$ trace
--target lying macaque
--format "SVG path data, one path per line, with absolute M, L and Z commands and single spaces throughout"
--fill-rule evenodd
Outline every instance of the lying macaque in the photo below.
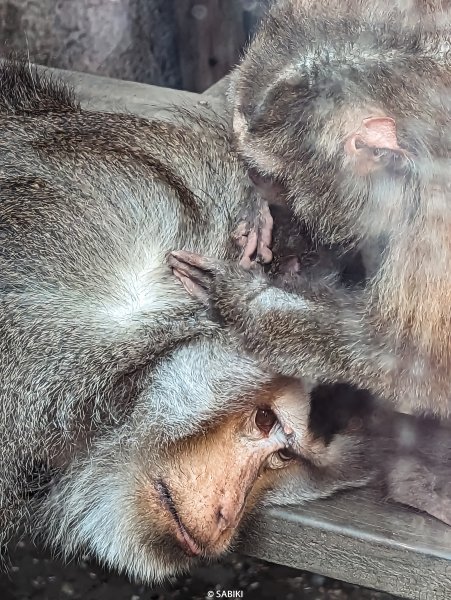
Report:
M 157 580 L 192 565 L 194 559 L 218 556 L 230 547 L 246 515 L 269 489 L 268 501 L 304 501 L 367 482 L 373 470 L 367 463 L 365 425 L 352 422 L 354 390 L 349 391 L 350 408 L 334 416 L 316 419 L 311 427 L 310 385 L 307 380 L 295 381 L 273 374 L 240 349 L 236 336 L 224 332 L 175 280 L 167 263 L 167 253 L 179 247 L 244 264 L 269 261 L 270 214 L 257 196 L 220 123 L 175 108 L 170 121 L 148 121 L 129 114 L 108 114 L 82 111 L 70 88 L 41 76 L 29 65 L 7 63 L 0 65 L 0 373 L 0 536 L 4 544 L 22 525 L 48 541 L 64 557 L 81 552 L 143 581 Z
M 67 557 L 79 551 L 96 557 L 110 567 L 124 570 L 131 576 L 148 582 L 193 566 L 195 559 L 217 558 L 234 543 L 250 511 L 260 503 L 295 504 L 330 495 L 337 490 L 364 485 L 374 475 L 363 417 L 370 405 L 356 396 L 354 389 L 338 390 L 337 408 L 334 415 L 324 415 L 325 396 L 312 397 L 299 381 L 282 378 L 269 379 L 254 392 L 231 401 L 223 413 L 203 423 L 199 434 L 167 441 L 163 444 L 154 431 L 159 425 L 151 401 L 138 403 L 125 425 L 104 433 L 87 451 L 77 453 L 47 493 L 35 501 L 38 508 L 36 521 L 50 543 Z M 239 355 L 222 347 L 220 356 L 217 342 L 191 344 L 175 353 L 158 372 L 148 391 L 167 386 L 166 374 L 170 368 L 173 385 L 194 387 L 202 376 L 204 368 L 197 363 L 216 353 L 219 368 L 239 368 Z M 204 375 L 204 384 L 211 394 L 217 382 Z M 174 405 L 174 419 L 180 418 Z M 331 387 L 328 395 L 335 396 L 335 390 Z

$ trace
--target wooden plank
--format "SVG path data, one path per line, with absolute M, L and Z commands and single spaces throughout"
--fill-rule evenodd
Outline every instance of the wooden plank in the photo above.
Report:
M 206 97 L 193 93 L 139 83 L 98 76 L 85 73 L 46 68 L 38 66 L 40 71 L 49 73 L 67 82 L 74 87 L 78 97 L 83 107 L 88 110 L 104 112 L 128 112 L 146 118 L 162 117 L 168 115 L 168 108 L 175 105 L 187 107 L 201 112 L 206 111 L 222 114 L 224 110 L 224 104 L 222 98 Z
M 203 92 L 202 95 L 207 96 L 223 99 L 225 100 L 227 91 L 230 81 L 230 75 L 228 74 L 219 80 Z
M 246 538 L 238 550 L 249 555 L 276 563 L 310 571 L 351 583 L 387 592 L 415 600 L 449 600 L 451 596 L 451 528 L 432 518 L 407 508 L 382 501 L 369 489 L 357 492 L 346 492 L 329 499 L 314 502 L 298 507 L 271 508 L 256 515 L 255 522 L 246 534 Z

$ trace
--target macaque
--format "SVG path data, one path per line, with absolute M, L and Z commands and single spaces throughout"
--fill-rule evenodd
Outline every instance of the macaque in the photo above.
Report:
M 171 262 L 176 275 L 192 282 L 190 291 L 207 303 L 216 319 L 239 335 L 246 349 L 276 371 L 288 376 L 315 377 L 320 381 L 346 381 L 411 410 L 449 418 L 451 402 L 451 182 L 450 144 L 451 102 L 450 3 L 418 0 L 389 2 L 366 0 L 334 0 L 325 3 L 306 0 L 276 0 L 233 78 L 230 93 L 236 144 L 256 183 L 264 182 L 265 193 L 270 197 L 272 188 L 290 207 L 308 244 L 336 254 L 337 262 L 360 256 L 359 276 L 349 279 L 339 267 L 329 270 L 303 269 L 302 260 L 292 259 L 285 285 L 256 269 L 246 271 L 232 264 L 185 252 L 174 253 Z M 445 459 L 439 475 L 425 463 L 414 462 L 418 457 L 408 459 L 417 469 L 400 468 L 401 459 L 388 475 L 389 495 L 451 523 L 451 505 L 447 497 L 449 474 Z
M 354 281 L 345 281 L 339 272 L 330 277 L 303 272 L 298 263 L 295 289 L 286 290 L 256 269 L 247 272 L 233 264 L 181 252 L 171 258 L 176 274 L 192 280 L 192 292 L 210 300 L 215 315 L 239 334 L 247 350 L 259 356 L 273 369 L 288 376 L 315 377 L 324 381 L 347 381 L 398 403 L 446 417 L 450 414 L 451 382 L 451 238 L 451 165 L 450 158 L 451 86 L 450 21 L 446 2 L 405 2 L 280 0 L 274 4 L 232 81 L 233 124 L 237 147 L 256 178 L 265 178 L 286 191 L 282 195 L 313 244 L 337 252 L 337 259 L 360 254 L 365 268 Z
M 167 264 L 167 254 L 177 247 L 227 260 L 268 262 L 270 218 L 233 151 L 222 123 L 174 109 L 172 121 L 148 121 L 131 115 L 88 112 L 80 108 L 72 92 L 58 81 L 39 76 L 31 66 L 3 62 L 0 73 L 0 374 L 0 530 L 3 543 L 23 524 L 66 557 L 81 552 L 143 581 L 157 580 L 191 565 L 195 559 L 219 556 L 233 543 L 246 516 L 257 502 L 282 502 L 298 502 L 327 495 L 341 488 L 363 485 L 372 475 L 362 407 L 368 403 L 358 390 L 330 387 L 337 409 L 326 418 L 324 394 L 315 395 L 308 380 L 291 380 L 264 369 L 241 349 L 235 336 L 215 324 L 201 305 L 187 295 Z

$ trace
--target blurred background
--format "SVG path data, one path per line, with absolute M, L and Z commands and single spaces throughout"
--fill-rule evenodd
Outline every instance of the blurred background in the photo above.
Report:
M 0 0 L 0 47 L 3 54 L 12 50 L 28 52 L 33 61 L 45 65 L 197 92 L 202 92 L 228 72 L 237 61 L 244 45 L 261 17 L 269 0 Z

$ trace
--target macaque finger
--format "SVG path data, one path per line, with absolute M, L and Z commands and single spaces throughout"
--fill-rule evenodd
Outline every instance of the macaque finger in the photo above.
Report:
M 258 235 L 256 230 L 252 230 L 249 234 L 247 238 L 247 242 L 245 246 L 243 254 L 239 264 L 243 268 L 247 270 L 251 268 L 253 263 L 255 259 L 255 255 L 258 247 Z
M 272 241 L 273 219 L 268 204 L 264 202 L 261 212 L 260 217 L 258 241 L 257 256 L 257 261 L 261 264 L 266 264 L 272 262 L 273 255 L 270 248 Z
M 273 255 L 270 247 L 272 240 L 273 219 L 268 204 L 264 203 L 260 213 L 257 226 L 249 232 L 243 254 L 239 264 L 244 269 L 249 270 L 253 267 L 255 263 L 260 264 L 266 264 L 272 261 Z
M 170 265 L 174 258 L 178 264 L 182 264 L 186 267 L 192 267 L 197 270 L 209 272 L 213 275 L 219 272 L 221 261 L 217 259 L 200 255 L 189 251 L 180 250 L 171 252 L 168 259 Z
M 185 275 L 184 273 L 173 267 L 172 269 L 174 275 L 181 283 L 190 296 L 197 299 L 208 306 L 209 300 L 208 294 L 202 286 Z
M 248 242 L 248 238 L 250 231 L 250 224 L 246 221 L 242 221 L 237 227 L 233 234 L 233 238 L 234 238 L 238 246 L 242 248 L 245 248 Z
M 177 277 L 182 276 L 191 279 L 195 284 L 200 285 L 203 289 L 208 289 L 211 281 L 211 276 L 207 273 L 204 272 L 199 269 L 188 264 L 186 264 L 171 256 L 168 260 L 169 264 L 173 270 L 173 271 L 177 271 Z
M 208 293 L 212 280 L 212 276 L 211 274 L 184 262 L 172 255 L 169 255 L 168 262 L 172 270 L 174 275 L 181 283 L 189 295 L 207 305 L 209 302 L 209 297 Z M 192 256 L 197 257 L 194 253 Z

